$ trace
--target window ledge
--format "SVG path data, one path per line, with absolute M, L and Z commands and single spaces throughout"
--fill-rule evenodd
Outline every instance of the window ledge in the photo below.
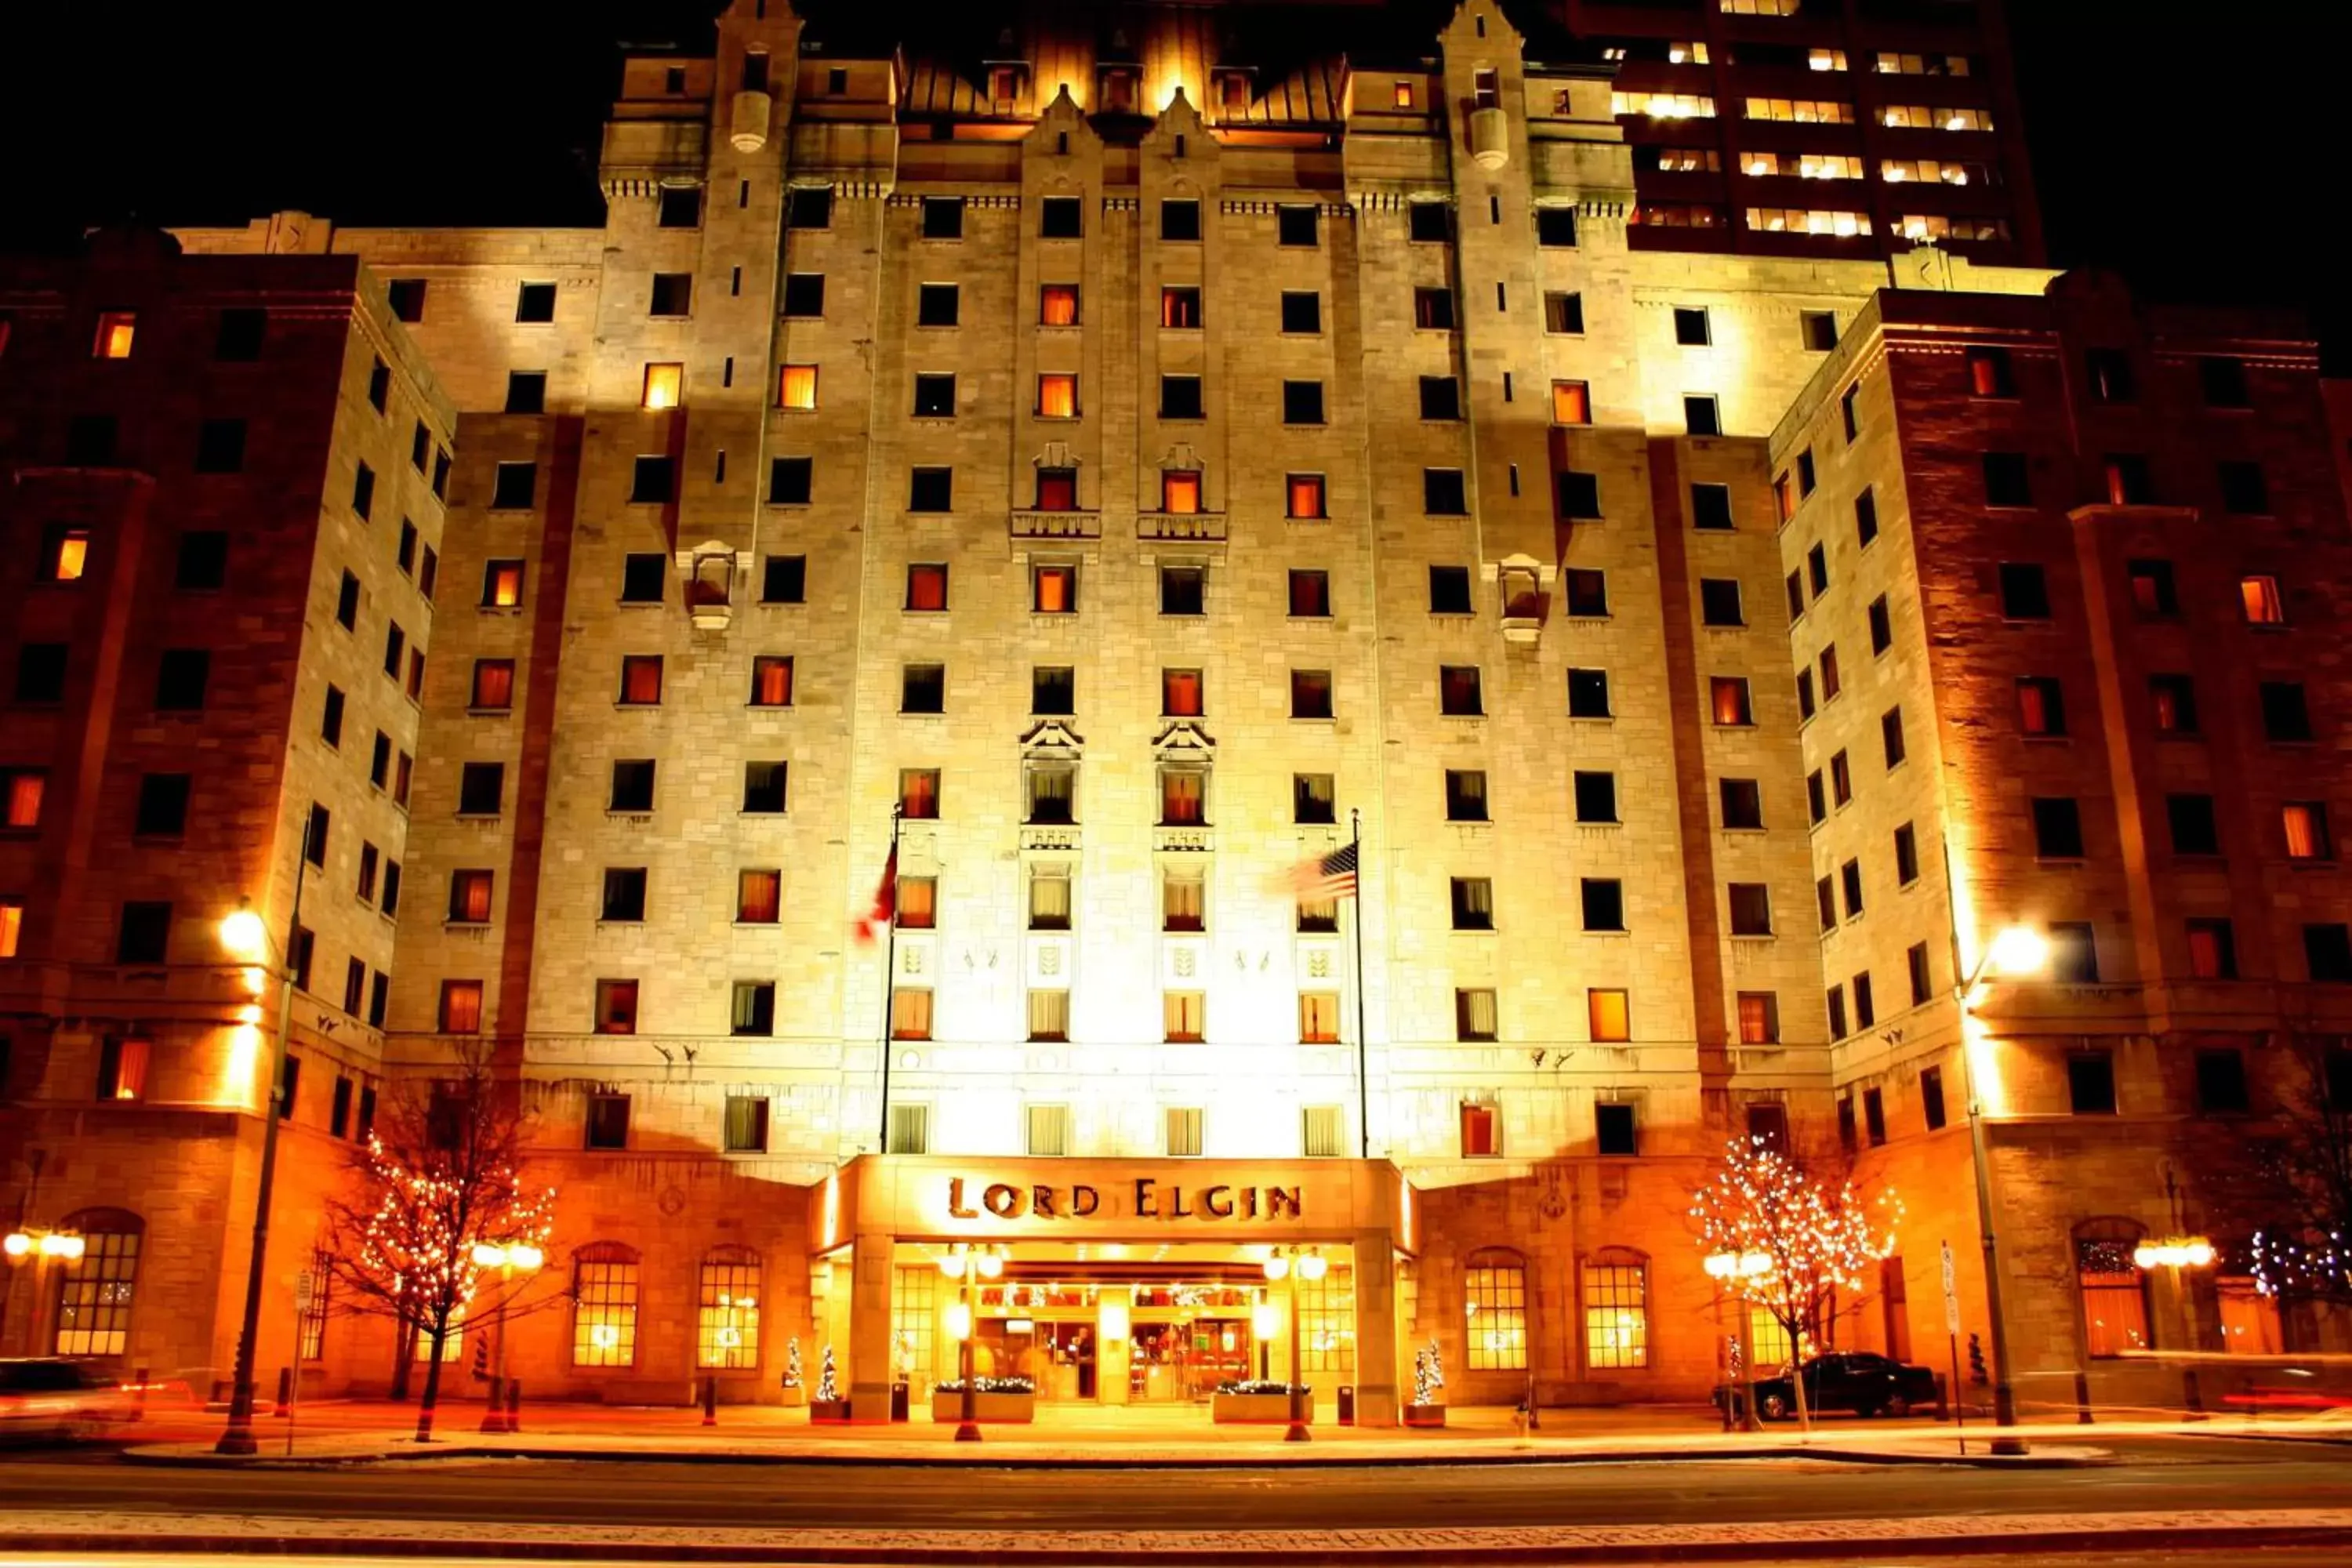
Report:
M 1770 931 L 1759 932 L 1740 932 L 1735 931 L 1729 934 L 1732 941 L 1741 942 L 1765 942 L 1776 940 L 1779 933 Z
M 468 812 L 461 810 L 454 814 L 457 820 L 463 822 L 484 823 L 493 823 L 500 820 L 502 814 L 499 812 Z

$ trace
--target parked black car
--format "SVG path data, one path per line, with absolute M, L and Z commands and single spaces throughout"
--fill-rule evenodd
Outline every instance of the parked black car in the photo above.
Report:
M 1934 1408 L 1939 1401 L 1936 1374 L 1929 1368 L 1900 1363 L 1873 1352 L 1830 1352 L 1815 1358 L 1803 1366 L 1805 1400 L 1810 1413 L 1843 1412 L 1867 1416 L 1882 1415 L 1904 1416 L 1921 1407 Z M 1795 1420 L 1797 1411 L 1791 1378 L 1787 1373 L 1756 1379 L 1755 1396 L 1759 1415 L 1771 1420 Z

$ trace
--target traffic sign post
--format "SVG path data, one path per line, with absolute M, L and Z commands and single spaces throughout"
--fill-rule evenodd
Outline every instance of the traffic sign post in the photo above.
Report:
M 1950 1398 L 1958 1437 L 1958 1452 L 1966 1455 L 1965 1421 L 1965 1405 L 1960 1394 L 1958 1349 L 1959 1318 L 1954 1255 L 1948 1240 L 1940 1243 L 1941 1258 L 1941 1277 L 1950 1367 Z
M 290 1458 L 294 1450 L 295 1413 L 298 1404 L 303 1328 L 317 1300 L 319 1282 L 314 1270 L 306 1268 L 297 1274 L 294 1291 L 297 1312 L 294 1363 L 288 1376 L 286 1405 L 286 1455 Z

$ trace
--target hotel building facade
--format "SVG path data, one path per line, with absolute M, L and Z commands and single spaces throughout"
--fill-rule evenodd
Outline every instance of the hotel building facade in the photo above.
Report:
M 1983 1331 L 1956 983 L 1992 929 L 2022 920 L 2062 939 L 2055 977 L 1989 988 L 1972 1025 L 2025 1397 L 2163 1396 L 2164 1350 L 2315 1349 L 2343 1325 L 2268 1307 L 2228 1279 L 2143 1277 L 2131 1239 L 2222 1226 L 2200 1173 L 2286 1092 L 2288 1046 L 2342 1027 L 2346 895 L 2326 831 L 2345 507 L 2310 344 L 2292 324 L 2150 315 L 2102 282 L 2044 271 L 1991 7 L 1819 18 L 1791 5 L 1669 12 L 1576 4 L 1541 22 L 1475 0 L 1397 34 L 1410 7 L 1138 6 L 1037 15 L 939 53 L 777 0 L 736 0 L 708 52 L 630 57 L 603 146 L 606 225 L 583 230 L 351 230 L 297 214 L 0 269 L 0 429 L 16 700 L 0 752 L 4 1140 L 27 1226 L 82 1236 L 82 1257 L 16 1267 L 0 1340 L 216 1384 L 232 1362 L 273 1016 L 211 932 L 245 895 L 282 931 L 306 866 L 285 1135 L 259 1358 L 324 1393 L 383 1388 L 401 1353 L 382 1324 L 294 1298 L 331 1192 L 375 1110 L 485 1053 L 530 1120 L 533 1174 L 559 1189 L 552 1309 L 513 1325 L 512 1372 L 551 1397 L 777 1400 L 831 1353 L 858 1420 L 953 1373 L 945 1257 L 1003 1247 L 974 1302 L 980 1369 L 1034 1374 L 1046 1401 L 1190 1402 L 1225 1379 L 1290 1371 L 1388 1423 L 1433 1344 L 1457 1404 L 1695 1399 L 1718 1379 L 1727 1321 L 1686 1212 L 1727 1138 L 1759 1136 L 1904 1194 L 1912 1217 L 1839 1342 L 1908 1354 L 1939 1325 L 1938 1241 L 1953 1244 L 1966 1331 Z M 1294 875 L 1352 849 L 1355 894 L 1300 899 Z M 1267 1289 L 1272 1247 L 1319 1255 L 1318 1280 Z

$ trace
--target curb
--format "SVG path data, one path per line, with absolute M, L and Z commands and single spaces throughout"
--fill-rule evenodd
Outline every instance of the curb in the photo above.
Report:
M 719 1466 L 980 1468 L 1008 1470 L 1145 1470 L 1340 1468 L 1450 1468 L 1491 1466 L 1593 1466 L 1803 1459 L 1884 1467 L 1930 1466 L 2048 1470 L 2093 1468 L 2119 1463 L 2113 1453 L 2021 1456 L 1892 1451 L 1778 1445 L 1754 1448 L 1572 1452 L 1513 1451 L 1483 1455 L 1258 1455 L 1114 1458 L 969 1453 L 916 1456 L 677 1449 L 584 1449 L 455 1443 L 339 1455 L 236 1457 L 131 1447 L 118 1456 L 123 1464 L 205 1469 L 322 1469 L 371 1464 L 491 1459 Z
M 1177 1557 L 1192 1568 L 1264 1568 L 1267 1546 L 1172 1546 L 1169 1552 L 1057 1544 L 1009 1552 L 1000 1541 L 974 1546 L 796 1542 L 782 1532 L 772 1544 L 528 1541 L 438 1541 L 236 1534 L 37 1531 L 0 1533 L 0 1552 L 53 1553 L 70 1558 L 102 1552 L 299 1556 L 685 1563 L 872 1565 L 876 1568 L 1019 1563 L 1024 1568 L 1161 1568 Z M 2104 1552 L 2332 1546 L 2352 1543 L 2352 1530 L 2317 1525 L 2181 1526 L 2152 1522 L 2113 1529 L 2022 1529 L 1990 1536 L 1841 1535 L 1697 1541 L 1683 1542 L 1609 1541 L 1477 1544 L 1439 1529 L 1428 1545 L 1339 1547 L 1301 1544 L 1279 1552 L 1286 1563 L 1339 1565 L 1481 1563 L 1526 1564 L 1823 1561 L 1851 1563 L 1864 1555 L 1884 1553 L 1906 1558 L 2006 1556 L 2037 1551 Z

